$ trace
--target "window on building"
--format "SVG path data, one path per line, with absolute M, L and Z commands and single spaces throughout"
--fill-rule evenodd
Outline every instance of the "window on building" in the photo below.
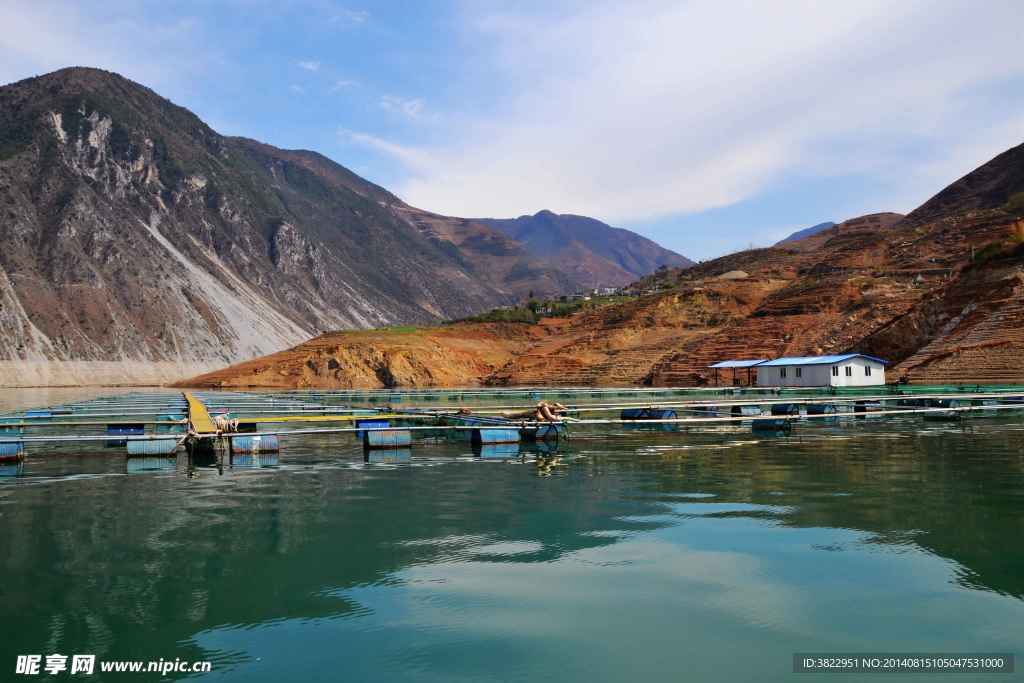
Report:
M 783 368 L 780 368 L 780 378 L 785 378 L 787 375 L 787 370 L 785 367 L 781 367 Z
M 864 368 L 865 372 L 865 376 L 871 376 L 871 370 L 872 370 L 870 366 L 865 366 Z
M 795 371 L 795 376 L 798 378 L 802 377 L 802 368 L 796 368 Z
M 850 377 L 852 377 L 853 373 L 853 367 L 851 366 L 846 366 L 845 369 L 845 376 Z
M 832 369 L 832 376 L 837 377 L 839 376 L 839 367 L 837 366 L 833 366 Z

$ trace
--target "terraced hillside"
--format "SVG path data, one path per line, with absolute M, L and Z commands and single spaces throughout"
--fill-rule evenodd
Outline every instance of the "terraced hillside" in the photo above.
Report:
M 736 253 L 682 270 L 662 271 L 631 286 L 634 291 L 654 292 L 635 300 L 533 325 L 522 324 L 517 338 L 504 341 L 508 357 L 471 377 L 473 383 L 500 385 L 701 385 L 712 380 L 707 365 L 722 359 L 862 351 L 894 361 L 889 378 L 931 383 L 1024 383 L 1024 166 L 1024 144 L 1010 150 L 956 182 L 909 215 L 875 214 L 855 218 L 796 242 Z M 195 380 L 205 385 L 227 378 L 234 384 L 260 381 L 242 367 Z M 474 327 L 453 324 L 445 334 L 470 335 Z M 333 342 L 347 348 L 345 337 L 332 337 Z

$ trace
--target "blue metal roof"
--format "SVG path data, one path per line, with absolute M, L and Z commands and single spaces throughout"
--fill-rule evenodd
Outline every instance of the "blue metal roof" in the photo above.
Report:
M 755 366 L 765 362 L 767 359 L 753 359 L 751 360 L 732 360 L 722 361 L 709 366 L 709 368 L 746 368 Z
M 850 353 L 846 354 L 802 357 L 785 357 L 772 360 L 761 363 L 758 367 L 775 366 L 796 366 L 840 363 L 858 357 L 876 361 L 884 365 L 889 364 L 886 360 L 865 354 L 855 353 Z

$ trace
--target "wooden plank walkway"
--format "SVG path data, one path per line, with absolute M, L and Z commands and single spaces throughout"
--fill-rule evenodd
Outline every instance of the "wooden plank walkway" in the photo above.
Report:
M 190 392 L 185 392 L 184 396 L 188 404 L 189 422 L 196 433 L 201 434 L 216 434 L 217 428 L 213 422 L 205 405 Z

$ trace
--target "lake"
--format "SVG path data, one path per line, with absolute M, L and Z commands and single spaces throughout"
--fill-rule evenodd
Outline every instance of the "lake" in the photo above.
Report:
M 1017 414 L 938 424 L 907 418 L 837 420 L 828 424 L 798 424 L 789 437 L 759 436 L 742 425 L 673 432 L 614 429 L 601 433 L 578 430 L 553 453 L 526 448 L 478 455 L 466 443 L 415 444 L 410 457 L 375 456 L 369 463 L 352 437 L 337 435 L 287 439 L 281 455 L 196 466 L 185 458 L 127 464 L 123 449 L 71 446 L 29 457 L 0 480 L 3 643 L 2 667 L 13 673 L 18 654 L 92 653 L 100 660 L 209 660 L 213 669 L 201 679 L 235 681 L 466 681 L 790 680 L 794 652 L 1024 652 L 1024 416 Z M 97 673 L 82 680 L 170 680 L 183 675 Z M 1012 678 L 964 674 L 955 680 Z

